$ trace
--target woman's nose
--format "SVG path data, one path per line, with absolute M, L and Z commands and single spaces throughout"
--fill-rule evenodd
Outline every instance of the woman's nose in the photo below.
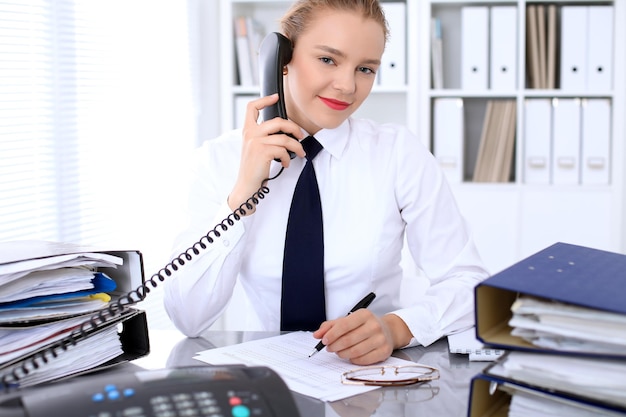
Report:
M 350 94 L 354 93 L 356 87 L 356 83 L 355 74 L 353 70 L 348 70 L 344 71 L 338 71 L 334 80 L 333 87 L 338 90 L 345 94 Z

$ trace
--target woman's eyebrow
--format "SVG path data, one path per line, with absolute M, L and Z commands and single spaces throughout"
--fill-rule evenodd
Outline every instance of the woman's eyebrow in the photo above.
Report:
M 345 53 L 339 50 L 326 45 L 316 45 L 316 48 L 328 53 L 344 58 L 347 57 Z M 365 64 L 380 65 L 381 62 L 380 59 L 367 59 L 362 62 Z

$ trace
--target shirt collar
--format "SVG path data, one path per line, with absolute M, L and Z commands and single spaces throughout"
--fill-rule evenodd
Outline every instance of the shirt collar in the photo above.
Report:
M 324 148 L 327 151 L 335 158 L 340 158 L 344 151 L 347 145 L 350 132 L 350 123 L 348 118 L 339 127 L 332 129 L 323 129 L 317 132 L 314 136 Z

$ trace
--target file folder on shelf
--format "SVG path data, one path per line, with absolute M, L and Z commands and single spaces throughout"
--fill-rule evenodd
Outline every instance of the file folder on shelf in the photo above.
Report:
M 488 75 L 489 25 L 488 21 L 489 17 L 489 8 L 486 6 L 464 6 L 461 10 L 461 39 L 462 43 L 461 56 L 461 85 L 463 89 L 470 90 L 486 90 L 488 87 Z
M 526 60 L 527 88 L 536 89 L 542 88 L 542 78 L 540 64 L 538 28 L 537 13 L 537 5 L 533 4 L 526 5 Z
M 626 351 L 621 354 L 606 354 L 584 351 L 568 351 L 538 347 L 520 337 L 511 335 L 512 329 L 508 322 L 512 317 L 511 307 L 519 296 L 525 295 L 586 308 L 595 311 L 626 315 L 626 295 L 625 288 L 626 255 L 566 243 L 558 242 L 497 273 L 479 284 L 475 288 L 475 315 L 477 339 L 487 345 L 507 350 L 518 350 L 600 357 L 626 358 Z
M 545 17 L 546 13 L 546 9 L 544 5 L 539 4 L 536 6 L 537 34 L 537 41 L 539 62 L 540 78 L 540 88 L 544 90 L 547 86 L 547 77 L 546 79 L 547 71 L 546 38 L 546 21 Z
M 560 87 L 562 90 L 573 91 L 584 91 L 586 88 L 587 74 L 587 53 L 588 35 L 587 12 L 588 6 L 568 6 L 562 6 L 561 13 L 561 34 Z
M 236 64 L 239 85 L 244 86 L 254 86 L 254 77 L 252 73 L 253 64 L 252 63 L 252 57 L 250 53 L 251 48 L 250 43 L 250 36 L 248 33 L 248 25 L 247 25 L 245 16 L 239 16 L 234 19 L 234 37 Z
M 582 140 L 581 163 L 581 184 L 608 184 L 610 178 L 609 174 L 610 170 L 611 110 L 611 101 L 608 99 L 583 99 L 582 104 Z
M 588 48 L 587 89 L 594 92 L 603 91 L 609 92 L 612 88 L 612 83 L 613 73 L 612 68 L 613 46 L 613 27 L 614 23 L 613 14 L 613 6 L 605 6 L 596 5 L 588 7 Z
M 437 98 L 434 100 L 433 115 L 434 119 L 433 128 L 433 140 L 434 154 L 440 166 L 450 183 L 459 183 L 463 181 L 464 131 L 464 115 L 463 100 L 460 98 Z
M 513 164 L 514 155 L 516 122 L 516 104 L 514 100 L 506 99 L 502 100 L 487 100 L 485 115 L 483 122 L 483 128 L 480 139 L 474 172 L 472 178 L 474 182 L 508 182 L 511 178 L 511 168 Z
M 582 397 L 553 391 L 507 379 L 500 378 L 489 375 L 484 372 L 473 377 L 471 381 L 469 398 L 468 417 L 507 417 L 514 395 L 521 395 L 538 400 L 546 400 L 550 403 L 567 407 L 571 407 L 577 410 L 586 411 L 587 415 L 620 416 L 626 415 L 626 410 Z M 564 415 L 569 415 L 563 409 Z
M 575 98 L 569 99 L 562 98 L 553 100 L 552 148 L 552 182 L 555 184 L 566 184 L 575 185 L 580 183 L 580 152 L 581 140 L 580 125 L 581 113 L 580 98 Z
M 494 90 L 514 91 L 517 77 L 517 61 L 516 57 L 517 51 L 517 6 L 491 6 L 490 31 L 490 37 L 491 41 L 490 50 L 490 88 Z
M 390 28 L 389 39 L 381 59 L 381 64 L 379 70 L 379 84 L 384 87 L 395 86 L 404 86 L 406 83 L 406 57 L 407 53 L 406 48 L 406 4 L 403 2 L 389 2 L 381 4 Z
M 431 39 L 430 37 L 431 45 L 431 55 L 432 87 L 434 89 L 444 89 L 443 60 L 443 37 L 441 19 L 434 17 L 431 20 Z
M 546 77 L 545 75 L 546 83 L 545 88 L 550 89 L 556 88 L 557 50 L 557 6 L 554 4 L 546 5 L 547 9 L 546 45 Z
M 525 107 L 524 118 L 524 154 L 523 158 L 524 162 L 523 168 L 524 182 L 528 184 L 550 184 L 551 150 L 551 123 L 552 107 L 549 99 L 527 99 L 523 102 Z

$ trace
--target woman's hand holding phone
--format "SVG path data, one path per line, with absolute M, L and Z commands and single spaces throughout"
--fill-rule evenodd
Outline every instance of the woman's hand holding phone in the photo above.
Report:
M 252 196 L 269 176 L 270 165 L 273 160 L 280 160 L 283 167 L 288 167 L 290 162 L 288 151 L 294 152 L 297 156 L 304 157 L 305 153 L 299 141 L 304 138 L 302 131 L 298 125 L 291 121 L 279 117 L 259 123 L 257 121 L 262 108 L 273 105 L 278 101 L 278 93 L 268 96 L 259 98 L 248 103 L 242 135 L 243 137 L 240 169 L 236 183 L 228 198 L 228 203 L 231 209 L 235 210 Z

